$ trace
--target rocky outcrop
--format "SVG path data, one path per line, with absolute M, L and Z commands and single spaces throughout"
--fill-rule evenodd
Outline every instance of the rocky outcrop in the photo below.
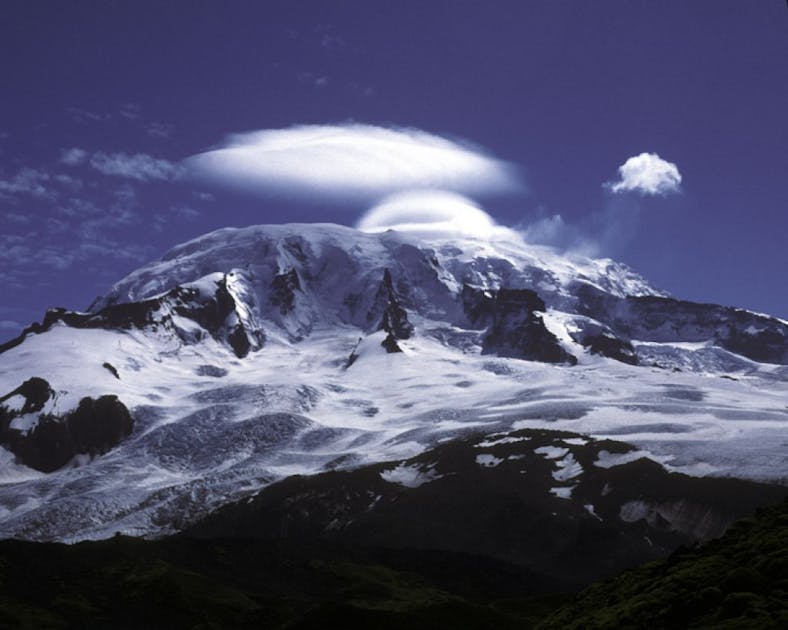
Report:
M 115 447 L 133 431 L 134 422 L 127 408 L 113 395 L 106 395 L 95 399 L 88 397 L 83 398 L 75 409 L 63 415 L 46 412 L 45 407 L 56 396 L 46 380 L 35 377 L 26 381 L 21 386 L 0 399 L 0 444 L 15 454 L 22 464 L 43 472 L 51 472 L 62 467 L 78 455 L 87 455 L 91 457 L 105 453 Z M 23 404 L 10 407 L 7 402 L 18 395 L 25 399 Z M 15 419 L 26 419 L 25 425 L 20 426 L 14 424 Z
M 112 330 L 148 329 L 154 331 L 166 330 L 175 335 L 185 344 L 197 343 L 208 335 L 229 346 L 239 358 L 262 347 L 265 341 L 265 335 L 261 327 L 250 322 L 241 315 L 241 311 L 249 311 L 249 305 L 239 305 L 230 288 L 227 274 L 216 274 L 217 280 L 207 282 L 213 284 L 212 290 L 207 293 L 200 287 L 193 285 L 177 286 L 161 296 L 135 302 L 112 304 L 94 313 L 75 312 L 60 308 L 49 309 L 41 323 L 35 323 L 25 329 L 19 337 L 0 346 L 0 353 L 20 344 L 28 334 L 41 334 L 57 324 L 86 329 L 96 328 Z M 182 327 L 177 321 L 179 317 L 195 322 L 201 330 L 195 331 L 194 327 Z
M 54 396 L 54 392 L 46 380 L 39 377 L 32 377 L 24 382 L 17 388 L 0 398 L 0 418 L 5 418 L 9 423 L 12 418 L 27 414 L 41 411 L 46 403 Z M 24 401 L 13 416 L 10 414 L 14 413 L 2 404 L 17 396 L 23 397 Z M 0 429 L 3 425 L 3 420 L 0 420 Z
M 632 344 L 629 340 L 616 335 L 610 328 L 594 320 L 583 317 L 578 317 L 573 320 L 568 332 L 572 339 L 584 347 L 591 353 L 609 358 L 632 365 L 639 365 L 638 357 Z
M 576 286 L 577 312 L 595 319 L 609 326 L 616 335 L 625 339 L 658 342 L 710 342 L 717 346 L 755 361 L 771 363 L 788 364 L 788 324 L 778 319 L 736 308 L 692 302 L 657 296 L 636 296 L 618 297 L 585 284 Z
M 382 280 L 367 316 L 367 321 L 372 324 L 372 331 L 384 331 L 388 333 L 381 345 L 390 353 L 402 351 L 397 342 L 398 340 L 409 339 L 413 334 L 414 328 L 408 317 L 407 311 L 403 307 L 399 296 L 394 288 L 391 274 L 389 270 L 385 268 Z
M 585 347 L 592 353 L 614 359 L 624 363 L 634 365 L 638 365 L 638 358 L 632 345 L 629 341 L 618 338 L 615 335 L 602 333 L 597 335 L 589 335 L 584 337 L 581 343 Z
M 467 317 L 472 326 L 487 326 L 487 332 L 483 340 L 482 353 L 552 363 L 577 364 L 577 359 L 563 348 L 554 334 L 547 329 L 541 316 L 537 311 L 544 311 L 546 306 L 536 292 L 526 289 L 511 289 L 503 288 L 496 291 L 484 290 L 465 285 L 461 296 Z
M 285 315 L 289 313 L 294 309 L 295 303 L 295 292 L 301 290 L 301 285 L 298 274 L 294 267 L 287 271 L 276 275 L 271 282 L 271 290 L 269 296 L 269 301 L 271 305 L 278 309 L 281 315 Z

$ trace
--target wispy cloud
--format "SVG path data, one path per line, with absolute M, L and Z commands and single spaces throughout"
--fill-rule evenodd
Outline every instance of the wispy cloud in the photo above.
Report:
M 134 128 L 152 138 L 166 139 L 170 138 L 176 126 L 167 122 L 152 120 L 144 114 L 142 107 L 137 103 L 125 103 L 110 111 L 97 112 L 77 107 L 68 107 L 66 112 L 72 122 L 82 126 L 101 125 L 112 127 L 125 126 Z
M 49 183 L 51 179 L 51 175 L 44 170 L 36 169 L 26 167 L 18 171 L 15 175 L 8 179 L 0 180 L 0 194 L 11 195 L 25 195 L 40 199 L 48 199 L 53 197 L 54 193 L 50 190 Z
M 121 152 L 113 153 L 96 152 L 89 157 L 89 165 L 102 174 L 140 181 L 167 180 L 177 179 L 181 173 L 181 167 L 165 159 L 155 157 L 144 153 L 130 154 Z
M 170 138 L 173 132 L 174 128 L 173 124 L 157 122 L 150 122 L 145 127 L 145 132 L 149 137 L 165 139 Z
M 8 179 L 0 179 L 0 198 L 30 197 L 40 201 L 53 201 L 57 199 L 64 189 L 73 191 L 78 190 L 82 187 L 82 182 L 77 178 L 68 175 L 51 172 L 44 168 L 36 168 L 24 167 Z
M 415 189 L 441 189 L 469 195 L 499 194 L 522 191 L 524 187 L 518 172 L 513 166 L 468 143 L 431 134 L 416 129 L 388 128 L 369 125 L 348 124 L 299 126 L 286 129 L 256 131 L 230 137 L 224 147 L 191 157 L 184 163 L 190 174 L 197 179 L 236 187 L 260 194 L 308 198 L 331 198 L 346 200 L 376 201 L 388 195 Z
M 665 195 L 679 193 L 682 177 L 676 164 L 663 160 L 657 153 L 644 153 L 628 158 L 619 168 L 619 181 L 609 182 L 603 185 L 614 193 L 635 192 L 644 195 Z
M 301 72 L 298 76 L 298 81 L 303 84 L 309 85 L 316 88 L 325 88 L 330 83 L 330 78 L 324 75 L 320 75 L 310 72 Z
M 75 148 L 66 149 L 62 150 L 60 160 L 61 163 L 69 166 L 75 166 L 84 163 L 88 157 L 88 152 L 83 149 L 74 147 Z
M 77 107 L 68 107 L 66 111 L 72 120 L 77 124 L 84 125 L 92 123 L 105 122 L 112 119 L 112 114 L 104 112 L 100 113 Z

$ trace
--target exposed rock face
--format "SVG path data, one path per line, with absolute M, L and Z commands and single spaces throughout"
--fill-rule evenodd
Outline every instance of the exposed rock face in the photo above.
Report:
M 399 345 L 395 336 L 390 332 L 382 342 L 381 341 L 381 346 L 386 349 L 387 353 L 394 353 L 403 352 Z
M 755 361 L 782 364 L 788 364 L 788 325 L 778 319 L 736 308 L 678 300 L 673 298 L 654 296 L 636 296 L 618 297 L 598 290 L 588 285 L 580 285 L 576 291 L 578 312 L 607 324 L 621 338 L 657 342 L 696 342 L 709 341 L 722 348 Z
M 112 304 L 95 313 L 80 313 L 58 308 L 48 310 L 42 322 L 31 325 L 19 337 L 0 346 L 0 353 L 20 344 L 28 333 L 43 333 L 59 322 L 74 328 L 95 328 L 128 330 L 133 328 L 170 331 L 186 344 L 199 343 L 206 333 L 231 347 L 237 357 L 245 357 L 250 351 L 260 349 L 265 341 L 265 335 L 261 327 L 249 317 L 250 305 L 239 304 L 238 294 L 233 290 L 238 281 L 236 271 L 229 274 L 214 274 L 216 278 L 207 282 L 213 285 L 212 289 L 206 294 L 202 287 L 191 285 L 178 286 L 158 297 L 135 302 Z M 190 320 L 198 325 L 199 329 L 178 325 L 178 317 Z
M 579 343 L 592 353 L 614 359 L 632 365 L 638 365 L 638 358 L 631 341 L 617 336 L 609 327 L 594 321 L 583 318 L 576 322 L 576 330 L 569 333 L 573 340 Z
M 638 361 L 637 356 L 631 343 L 612 335 L 601 334 L 597 335 L 586 336 L 583 340 L 582 344 L 586 347 L 594 354 L 600 355 L 633 365 L 637 365 Z
M 54 393 L 48 382 L 44 379 L 39 377 L 32 377 L 24 382 L 19 387 L 0 398 L 0 404 L 17 395 L 21 396 L 25 399 L 23 405 L 16 415 L 22 415 L 35 412 L 42 410 L 46 402 L 54 396 Z M 1 407 L 0 413 L 9 413 L 5 407 Z
M 0 443 L 16 455 L 23 464 L 43 472 L 51 472 L 65 465 L 77 455 L 94 456 L 105 453 L 117 445 L 133 431 L 134 422 L 127 408 L 115 396 L 107 395 L 95 399 L 86 397 L 81 400 L 77 408 L 61 416 L 44 411 L 45 405 L 56 396 L 46 380 L 32 377 L 15 390 L 0 399 Z M 22 396 L 25 400 L 21 407 L 11 408 L 2 404 L 15 396 Z M 26 418 L 30 420 L 31 426 L 14 426 L 13 420 Z
M 367 322 L 378 322 L 373 324 L 373 330 L 378 331 L 382 330 L 389 333 L 381 344 L 389 353 L 402 352 L 396 340 L 409 339 L 415 330 L 408 318 L 407 312 L 401 303 L 401 299 L 394 288 L 390 270 L 385 268 L 383 277 L 367 317 Z
M 285 315 L 293 310 L 295 303 L 295 292 L 301 290 L 301 284 L 297 272 L 294 267 L 286 272 L 276 275 L 271 282 L 271 291 L 269 297 L 269 301 L 271 305 L 278 308 L 281 315 Z
M 577 364 L 577 359 L 562 348 L 556 336 L 547 329 L 542 318 L 536 311 L 545 311 L 546 306 L 536 292 L 528 289 L 509 289 L 503 288 L 497 291 L 483 290 L 464 285 L 462 295 L 463 302 L 467 316 L 472 325 L 484 325 L 488 327 L 482 348 L 483 354 L 496 354 L 500 356 L 555 363 Z

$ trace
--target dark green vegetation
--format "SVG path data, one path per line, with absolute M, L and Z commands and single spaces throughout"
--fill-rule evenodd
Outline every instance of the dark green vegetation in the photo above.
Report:
M 588 588 L 577 596 L 544 594 L 552 585 L 535 583 L 532 575 L 512 565 L 459 554 L 405 550 L 391 551 L 330 546 L 290 546 L 257 540 L 195 540 L 180 536 L 154 542 L 123 537 L 71 546 L 10 541 L 0 542 L 0 627 L 20 629 L 75 628 L 266 628 L 289 629 L 320 628 L 688 628 L 788 628 L 788 502 L 736 523 L 724 537 L 699 548 L 682 548 L 667 559 L 643 566 Z
M 788 502 L 761 510 L 754 518 L 743 519 L 734 524 L 722 538 L 711 542 L 700 548 L 680 549 L 665 560 L 644 565 L 612 579 L 592 586 L 579 594 L 573 602 L 562 607 L 542 623 L 543 628 L 733 628 L 788 628 Z
M 5 541 L 0 544 L 0 627 L 17 629 L 104 628 L 205 628 L 446 628 L 517 628 L 530 625 L 555 608 L 556 598 L 526 599 L 515 596 L 538 588 L 529 574 L 512 566 L 463 555 L 406 551 L 396 552 L 321 546 L 285 546 L 261 541 L 199 540 L 177 537 L 154 542 L 118 536 L 109 540 L 69 545 Z

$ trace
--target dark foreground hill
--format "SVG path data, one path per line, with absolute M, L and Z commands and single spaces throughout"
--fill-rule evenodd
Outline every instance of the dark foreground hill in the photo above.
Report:
M 178 536 L 149 541 L 123 536 L 72 545 L 8 540 L 0 543 L 0 628 L 29 629 L 114 628 L 267 628 L 283 630 L 313 628 L 447 628 L 682 627 L 694 623 L 703 627 L 768 627 L 785 621 L 788 566 L 788 508 L 784 503 L 736 525 L 720 540 L 716 540 L 736 518 L 751 517 L 758 506 L 779 504 L 788 492 L 785 487 L 735 479 L 691 477 L 667 470 L 626 443 L 558 431 L 528 429 L 494 434 L 475 434 L 440 444 L 415 457 L 308 476 L 293 476 L 265 488 L 255 497 L 225 506 Z M 592 587 L 573 599 L 572 593 L 641 563 L 659 560 Z M 698 550 L 696 543 L 713 540 Z
M 521 593 L 534 592 L 534 576 L 516 566 L 456 553 L 396 551 L 323 545 L 289 545 L 258 540 L 197 540 L 180 536 L 151 542 L 124 537 L 72 545 L 10 541 L 0 542 L 0 627 L 20 629 L 73 628 L 272 628 L 283 629 L 330 628 L 685 628 L 785 628 L 788 622 L 788 502 L 758 511 L 755 517 L 739 521 L 720 539 L 694 549 L 681 549 L 666 560 L 648 564 L 586 589 L 577 596 L 543 593 L 555 585 L 541 583 L 541 596 L 524 597 Z
M 541 628 L 718 628 L 788 628 L 788 502 L 779 505 L 760 510 L 754 518 L 743 519 L 734 524 L 724 536 L 699 548 L 682 548 L 663 561 L 647 564 L 607 581 L 592 586 L 581 593 L 570 603 L 562 606 L 541 624 Z

